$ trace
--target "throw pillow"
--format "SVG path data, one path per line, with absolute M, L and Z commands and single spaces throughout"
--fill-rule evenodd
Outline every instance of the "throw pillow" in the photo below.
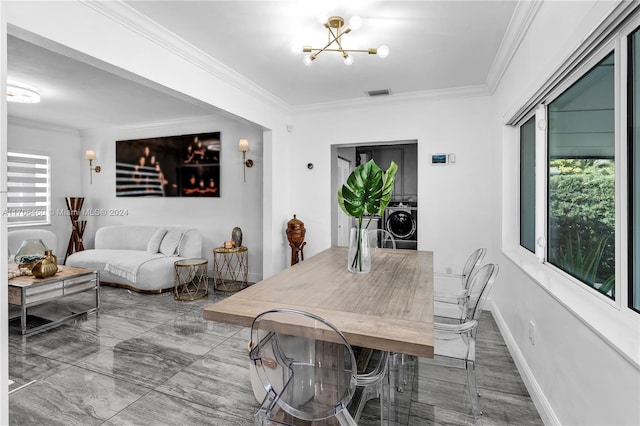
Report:
M 162 240 L 159 251 L 166 256 L 170 256 L 174 255 L 182 237 L 182 232 L 177 230 L 169 230 L 166 234 Z
M 147 253 L 158 253 L 160 248 L 161 243 L 164 237 L 168 230 L 161 228 L 154 233 L 148 243 L 147 248 Z

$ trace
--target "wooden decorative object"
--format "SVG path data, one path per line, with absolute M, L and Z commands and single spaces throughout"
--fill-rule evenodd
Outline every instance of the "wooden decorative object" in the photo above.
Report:
M 296 218 L 295 213 L 292 218 L 288 223 L 286 232 L 289 243 L 292 250 L 291 261 L 291 266 L 305 259 L 304 258 L 303 249 L 306 244 L 304 241 L 306 230 L 303 222 Z
M 86 221 L 78 221 L 80 213 L 84 201 L 84 197 L 65 197 L 66 204 L 69 211 L 69 215 L 72 226 L 72 230 L 64 261 L 66 264 L 66 260 L 69 255 L 75 252 L 84 250 L 84 246 L 82 240 L 83 235 L 86 225 Z

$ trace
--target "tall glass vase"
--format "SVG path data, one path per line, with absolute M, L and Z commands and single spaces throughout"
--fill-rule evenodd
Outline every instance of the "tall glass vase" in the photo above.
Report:
M 353 273 L 369 273 L 371 270 L 371 254 L 368 241 L 367 230 L 365 229 L 351 228 L 350 233 L 348 255 L 347 266 L 349 271 Z

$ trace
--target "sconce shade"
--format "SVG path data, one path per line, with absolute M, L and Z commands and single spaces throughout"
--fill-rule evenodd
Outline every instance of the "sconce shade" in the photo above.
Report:
M 241 152 L 246 152 L 250 151 L 249 143 L 248 139 L 240 139 L 239 141 L 238 150 Z
M 95 160 L 96 158 L 95 152 L 92 150 L 86 150 L 85 157 L 86 160 Z

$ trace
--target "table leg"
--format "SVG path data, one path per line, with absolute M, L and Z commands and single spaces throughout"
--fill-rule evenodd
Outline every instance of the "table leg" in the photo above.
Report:
M 396 362 L 396 354 L 390 353 L 388 360 L 388 374 L 383 386 L 383 392 L 387 402 L 386 413 L 386 418 L 383 424 L 388 425 L 397 419 L 395 410 L 397 403 L 396 399 L 395 384 L 397 379 Z
M 99 273 L 96 273 L 95 280 L 95 292 L 96 312 L 96 316 L 99 316 L 100 298 L 100 288 Z
M 22 312 L 21 313 L 21 331 L 22 335 L 26 335 L 27 323 L 27 310 L 26 305 L 23 300 L 23 303 L 21 307 Z

